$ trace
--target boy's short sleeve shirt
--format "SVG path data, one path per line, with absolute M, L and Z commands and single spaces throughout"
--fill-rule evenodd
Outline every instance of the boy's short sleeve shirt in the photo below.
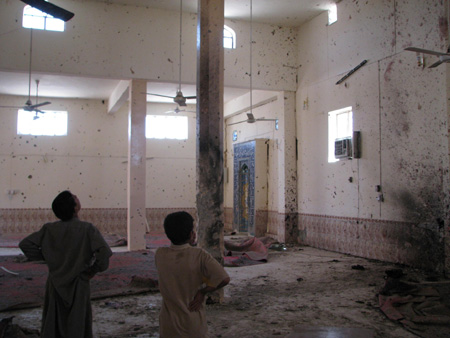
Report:
M 188 244 L 183 245 L 160 248 L 156 251 L 155 260 L 158 271 L 159 288 L 163 299 L 160 315 L 160 334 L 162 338 L 167 337 L 206 337 L 207 333 L 207 329 L 204 306 L 201 311 L 193 312 L 188 311 L 188 305 L 193 299 L 198 290 L 205 284 L 215 287 L 223 281 L 228 275 L 222 266 L 208 253 L 204 249 L 192 247 Z

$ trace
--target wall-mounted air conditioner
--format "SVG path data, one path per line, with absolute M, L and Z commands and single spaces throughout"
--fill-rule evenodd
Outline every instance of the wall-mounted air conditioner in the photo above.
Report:
M 336 139 L 335 142 L 335 158 L 340 159 L 347 158 L 351 158 L 352 156 L 352 139 L 350 138 L 345 138 L 341 139 Z

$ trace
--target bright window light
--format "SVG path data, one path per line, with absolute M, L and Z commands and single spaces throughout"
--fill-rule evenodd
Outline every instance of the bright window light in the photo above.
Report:
M 67 111 L 44 111 L 40 113 L 32 111 L 26 111 L 22 109 L 18 111 L 17 135 L 54 136 L 63 136 L 67 135 Z
M 331 4 L 328 10 L 328 25 L 330 25 L 336 22 L 337 20 L 337 7 L 335 3 L 333 4 Z
M 223 39 L 223 47 L 226 48 L 231 49 L 235 49 L 236 47 L 236 35 L 234 30 L 229 27 L 225 25 L 224 24 Z
M 24 7 L 23 14 L 23 21 L 22 26 L 25 28 L 39 29 L 44 30 L 55 31 L 59 31 L 63 32 L 65 28 L 65 22 L 39 10 L 28 5 Z
M 353 128 L 352 107 L 348 107 L 330 112 L 328 114 L 328 162 L 330 163 L 340 161 L 335 158 L 335 140 L 341 138 L 352 137 L 353 132 Z
M 153 115 L 146 115 L 146 138 L 153 139 L 171 139 L 184 140 L 188 139 L 188 116 L 175 116 Z

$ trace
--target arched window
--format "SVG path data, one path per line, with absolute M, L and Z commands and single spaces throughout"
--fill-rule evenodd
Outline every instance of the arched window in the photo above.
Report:
M 24 7 L 23 14 L 23 21 L 22 25 L 24 28 L 28 28 L 63 32 L 65 28 L 65 23 L 63 20 L 57 19 L 52 16 L 37 9 L 28 5 Z
M 330 25 L 336 22 L 338 18 L 337 17 L 337 5 L 334 3 L 330 5 L 328 12 L 328 25 Z
M 223 39 L 223 47 L 226 48 L 231 49 L 235 49 L 236 47 L 236 34 L 233 29 L 225 25 L 224 24 Z

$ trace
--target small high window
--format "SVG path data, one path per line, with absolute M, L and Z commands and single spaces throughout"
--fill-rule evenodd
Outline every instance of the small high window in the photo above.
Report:
M 336 22 L 337 20 L 337 7 L 335 3 L 331 4 L 328 10 L 328 25 L 330 25 Z
M 335 156 L 335 143 L 336 139 L 340 139 L 350 137 L 352 137 L 353 133 L 353 128 L 352 107 L 348 107 L 330 112 L 328 114 L 328 162 L 330 163 L 338 161 Z
M 188 116 L 175 116 L 153 115 L 146 115 L 146 138 L 151 139 L 167 139 L 188 140 Z
M 236 34 L 233 29 L 225 25 L 224 24 L 223 39 L 223 47 L 226 48 L 231 49 L 235 49 L 236 47 Z
M 67 135 L 67 111 L 43 111 L 43 113 L 31 111 L 28 111 L 20 109 L 18 112 L 17 133 L 19 135 L 49 136 L 63 136 Z
M 65 28 L 65 22 L 39 10 L 28 5 L 24 7 L 23 14 L 23 21 L 22 26 L 25 28 L 39 29 L 41 30 L 58 31 L 63 32 Z

